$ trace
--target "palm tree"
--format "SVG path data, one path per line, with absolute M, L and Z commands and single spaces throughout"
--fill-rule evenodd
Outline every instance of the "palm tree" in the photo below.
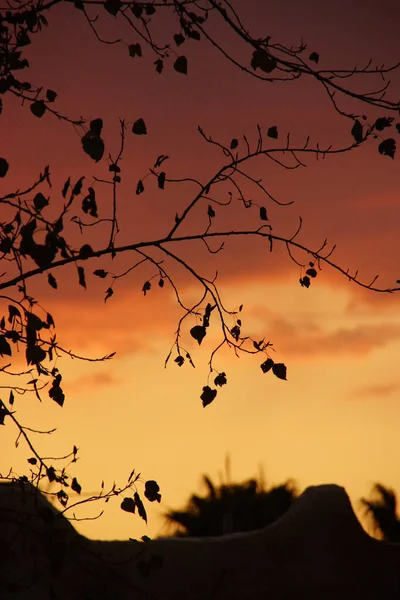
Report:
M 229 533 L 255 530 L 267 526 L 282 516 L 289 508 L 297 497 L 297 492 L 294 482 L 289 480 L 285 483 L 266 490 L 262 481 L 250 479 L 240 484 L 227 483 L 216 486 L 208 476 L 204 476 L 203 481 L 207 489 L 206 495 L 202 496 L 192 494 L 184 510 L 172 510 L 165 515 L 167 522 L 173 526 L 178 526 L 173 535 L 194 537 L 215 536 Z
M 375 532 L 379 537 L 385 541 L 395 543 L 400 543 L 400 520 L 397 515 L 397 499 L 394 491 L 377 482 L 374 486 L 373 491 L 377 497 L 371 500 L 362 498 L 361 501 L 373 523 Z

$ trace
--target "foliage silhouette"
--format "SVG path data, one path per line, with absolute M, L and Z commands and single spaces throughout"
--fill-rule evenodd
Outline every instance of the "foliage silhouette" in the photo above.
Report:
M 229 1 L 206 0 L 201 7 L 195 0 L 175 0 L 159 2 L 66 0 L 61 3 L 85 23 L 100 45 L 119 45 L 134 61 L 150 59 L 150 67 L 163 78 L 175 71 L 191 82 L 191 44 L 210 43 L 217 54 L 236 67 L 238 76 L 257 79 L 267 85 L 277 82 L 290 86 L 301 78 L 317 84 L 325 91 L 330 108 L 348 122 L 348 135 L 341 146 L 313 144 L 308 136 L 303 143 L 295 143 L 283 124 L 254 125 L 253 132 L 222 141 L 198 128 L 201 141 L 220 153 L 220 161 L 206 181 L 193 176 L 168 176 L 169 155 L 159 154 L 146 173 L 137 174 L 136 195 L 155 189 L 171 189 L 190 183 L 194 191 L 161 236 L 123 244 L 120 240 L 125 223 L 117 219 L 123 172 L 122 159 L 131 134 L 141 139 L 151 128 L 139 114 L 132 120 L 119 119 L 120 146 L 116 156 L 106 155 L 102 118 L 95 114 L 89 121 L 57 110 L 58 92 L 32 81 L 25 49 L 49 23 L 47 18 L 62 0 L 16 2 L 0 9 L 0 118 L 7 118 L 2 98 L 13 97 L 38 120 L 56 118 L 79 131 L 79 151 L 105 166 L 106 177 L 89 185 L 85 174 L 73 182 L 70 176 L 59 189 L 51 188 L 51 168 L 47 165 L 29 186 L 1 194 L 0 249 L 1 272 L 0 371 L 6 380 L 1 389 L 10 391 L 8 401 L 0 400 L 0 423 L 14 426 L 29 448 L 30 473 L 20 475 L 38 485 L 43 479 L 61 485 L 57 497 L 69 507 L 66 490 L 70 484 L 66 467 L 56 468 L 34 448 L 34 433 L 43 433 L 23 425 L 16 417 L 15 395 L 30 393 L 42 400 L 43 392 L 61 408 L 67 400 L 62 387 L 62 375 L 54 362 L 64 355 L 85 361 L 110 361 L 115 351 L 98 358 L 81 357 L 58 342 L 53 316 L 30 293 L 30 282 L 46 273 L 48 285 L 56 291 L 65 266 L 72 265 L 76 268 L 76 284 L 85 289 L 93 275 L 105 281 L 104 301 L 112 302 L 120 278 L 137 274 L 144 265 L 153 269 L 151 278 L 138 275 L 143 295 L 152 294 L 155 280 L 160 288 L 170 287 L 182 312 L 171 349 L 166 358 L 181 368 L 195 363 L 181 339 L 184 323 L 191 322 L 190 334 L 200 345 L 211 329 L 221 332 L 220 340 L 209 357 L 209 378 L 199 397 L 206 408 L 229 381 L 229 374 L 216 368 L 216 354 L 225 346 L 235 353 L 262 355 L 261 370 L 286 381 L 287 365 L 272 360 L 273 343 L 260 335 L 257 340 L 247 336 L 242 308 L 226 308 L 215 276 L 205 275 L 179 251 L 182 245 L 202 243 L 205 253 L 219 254 L 227 239 L 261 239 L 270 253 L 280 244 L 300 270 L 299 284 L 308 289 L 324 265 L 336 270 L 351 282 L 371 291 L 389 293 L 399 291 L 398 282 L 388 287 L 379 287 L 375 279 L 367 282 L 334 261 L 326 239 L 316 248 L 298 241 L 303 221 L 291 235 L 276 234 L 265 204 L 271 203 L 284 210 L 290 203 L 280 201 L 249 168 L 258 161 L 279 166 L 285 171 L 304 168 L 309 158 L 329 158 L 359 150 L 370 142 L 376 146 L 377 160 L 395 159 L 400 123 L 396 121 L 400 104 L 388 95 L 391 74 L 399 72 L 399 65 L 374 65 L 371 60 L 364 68 L 320 68 L 323 57 L 305 44 L 287 47 L 269 36 L 254 38 Z M 234 205 L 253 216 L 252 227 L 215 225 L 215 216 L 227 214 Z M 189 307 L 183 302 L 178 282 L 173 275 L 175 266 L 187 274 L 199 290 L 198 299 Z M 140 517 L 146 515 L 135 485 L 139 478 L 131 476 L 122 488 L 113 485 L 110 495 L 132 488 Z M 102 20 L 121 27 L 122 38 L 106 40 L 98 31 Z M 89 233 L 109 226 L 109 232 L 100 247 L 92 248 Z M 93 267 L 94 258 L 113 257 L 116 272 Z M 0 177 L 3 184 L 15 166 L 0 156 Z M 118 273 L 118 256 L 133 256 L 131 267 Z M 225 30 L 236 37 L 238 52 L 233 54 L 225 40 Z M 19 351 L 25 351 L 26 371 L 18 369 L 14 362 Z M 105 185 L 110 192 L 108 200 L 98 198 L 98 190 Z M 78 247 L 70 230 L 75 225 L 82 235 Z M 77 462 L 75 449 L 64 457 L 66 461 Z M 349 111 L 347 102 L 358 107 L 360 115 Z M 202 206 L 204 220 L 192 216 Z M 251 200 L 251 191 L 263 201 Z M 125 40 L 127 26 L 132 39 Z M 15 377 L 28 383 L 17 385 Z M 16 478 L 12 470 L 5 478 Z M 385 82 L 375 88 L 376 79 Z M 243 181 L 250 191 L 244 191 Z
M 208 476 L 204 476 L 203 481 L 207 489 L 206 495 L 200 496 L 192 494 L 184 510 L 171 510 L 164 516 L 170 526 L 177 526 L 175 534 L 179 536 L 199 537 L 224 535 L 223 534 L 256 530 L 271 524 L 282 516 L 290 507 L 297 498 L 297 490 L 293 480 L 266 490 L 263 483 L 254 479 L 250 479 L 240 484 L 226 483 L 216 486 Z
M 374 498 L 370 499 L 361 498 L 361 502 L 372 522 L 375 533 L 385 541 L 395 543 L 400 543 L 400 520 L 397 511 L 397 498 L 394 491 L 377 482 L 373 489 Z

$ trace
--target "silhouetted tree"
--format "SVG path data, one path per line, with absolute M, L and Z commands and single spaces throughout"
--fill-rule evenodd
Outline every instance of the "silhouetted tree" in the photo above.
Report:
M 400 543 L 400 520 L 397 513 L 397 499 L 394 490 L 390 489 L 379 483 L 374 484 L 373 493 L 376 498 L 368 499 L 362 498 L 361 501 L 366 511 L 372 522 L 375 532 L 379 537 L 388 542 Z
M 263 483 L 254 479 L 250 479 L 240 484 L 226 483 L 216 486 L 207 475 L 203 479 L 208 492 L 203 496 L 192 494 L 184 510 L 172 510 L 165 515 L 167 522 L 172 526 L 179 526 L 174 533 L 179 536 L 192 536 L 196 537 L 211 536 L 217 536 L 228 533 L 249 531 L 259 529 L 271 524 L 282 516 L 290 507 L 297 497 L 297 490 L 295 484 L 291 481 L 265 490 Z
M 9 106 L 2 98 L 21 101 L 21 110 L 29 110 L 33 119 L 57 118 L 80 134 L 76 149 L 104 165 L 104 178 L 70 178 L 51 187 L 51 166 L 45 166 L 33 183 L 6 190 L 7 175 L 19 168 L 7 160 L 7 141 L 3 141 L 0 160 L 0 266 L 0 350 L 3 397 L 0 401 L 0 424 L 11 424 L 27 445 L 29 471 L 21 476 L 37 484 L 43 479 L 61 484 L 57 496 L 62 504 L 68 506 L 67 468 L 42 457 L 34 443 L 34 431 L 19 421 L 15 400 L 18 394 L 30 393 L 41 401 L 43 394 L 62 407 L 65 401 L 59 358 L 64 355 L 88 361 L 65 347 L 57 337 L 53 315 L 33 295 L 30 283 L 44 275 L 50 288 L 56 289 L 68 265 L 75 269 L 76 283 L 84 288 L 93 276 L 105 281 L 103 300 L 111 303 L 121 278 L 136 275 L 144 295 L 170 287 L 182 312 L 166 363 L 171 359 L 176 366 L 190 368 L 195 365 L 185 341 L 191 337 L 200 345 L 212 327 L 221 336 L 210 356 L 208 378 L 200 394 L 203 407 L 210 405 L 230 377 L 217 361 L 217 352 L 226 346 L 237 355 L 245 353 L 261 356 L 260 369 L 285 381 L 287 374 L 286 364 L 272 358 L 272 343 L 262 331 L 255 339 L 248 335 L 240 297 L 233 307 L 226 306 L 214 274 L 202 271 L 195 260 L 200 245 L 205 253 L 218 254 L 228 239 L 244 240 L 256 238 L 265 243 L 266 253 L 281 245 L 299 268 L 299 284 L 308 289 L 324 264 L 339 271 L 346 279 L 370 291 L 399 292 L 398 282 L 380 288 L 375 279 L 366 282 L 346 267 L 335 263 L 326 240 L 314 248 L 298 240 L 303 220 L 291 233 L 275 231 L 267 209 L 269 202 L 281 208 L 293 203 L 280 200 L 253 170 L 254 163 L 263 171 L 268 164 L 280 166 L 284 171 L 304 168 L 309 158 L 328 158 L 358 150 L 370 142 L 377 147 L 377 160 L 395 159 L 400 102 L 388 96 L 389 77 L 398 70 L 399 64 L 325 67 L 319 53 L 303 44 L 287 46 L 267 35 L 253 36 L 229 0 L 173 0 L 160 2 L 68 0 L 15 0 L 0 9 L 0 119 L 6 119 Z M 119 45 L 134 61 L 145 60 L 162 77 L 172 70 L 190 79 L 190 56 L 192 44 L 211 42 L 215 52 L 237 67 L 237 77 L 255 78 L 267 86 L 277 82 L 293 87 L 300 78 L 320 85 L 333 112 L 348 122 L 348 134 L 339 146 L 310 140 L 307 130 L 300 132 L 304 140 L 296 143 L 284 124 L 270 123 L 264 126 L 255 123 L 251 133 L 233 133 L 230 139 L 219 139 L 198 127 L 199 139 L 221 154 L 213 170 L 200 177 L 197 172 L 178 174 L 165 150 L 154 148 L 154 159 L 145 172 L 135 173 L 137 197 L 155 190 L 189 189 L 184 205 L 177 206 L 163 231 L 147 239 L 129 237 L 130 220 L 123 219 L 124 165 L 122 161 L 127 145 L 146 136 L 148 123 L 138 114 L 119 120 L 120 148 L 105 152 L 102 118 L 97 114 L 86 120 L 58 109 L 58 92 L 32 80 L 26 51 L 62 4 L 66 17 L 82 19 L 99 44 Z M 189 306 L 182 297 L 180 281 L 182 272 L 198 289 L 197 299 Z M 123 506 L 145 518 L 145 512 L 135 487 L 135 495 Z M 106 37 L 107 21 L 121 30 L 120 38 Z M 151 481 L 146 493 L 148 499 L 159 500 L 158 488 Z M 18 351 L 25 353 L 25 370 L 14 363 Z M 92 231 L 102 231 L 102 243 L 93 248 Z M 118 260 L 121 255 L 132 257 L 129 268 L 122 267 Z M 252 215 L 252 224 L 244 227 L 240 214 Z M 65 459 L 74 462 L 78 456 L 75 445 Z M 176 136 L 185 124 L 179 114 Z M 105 356 L 89 360 L 110 360 L 114 351 Z M 76 480 L 72 489 L 80 494 L 81 486 Z M 85 95 L 84 76 L 78 93 Z M 133 486 L 137 476 L 132 476 L 126 485 Z M 21 141 L 26 143 L 26 131 L 21 131 Z M 188 335 L 182 325 L 190 323 Z M 107 190 L 100 199 L 98 190 Z

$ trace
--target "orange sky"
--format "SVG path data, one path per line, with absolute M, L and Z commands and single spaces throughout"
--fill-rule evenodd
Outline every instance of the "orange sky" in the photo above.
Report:
M 47 287 L 46 278 L 31 283 L 40 303 L 54 315 L 59 343 L 79 354 L 97 355 L 118 351 L 113 361 L 92 364 L 64 359 L 56 363 L 62 372 L 67 401 L 62 410 L 49 399 L 41 405 L 26 395 L 15 400 L 20 420 L 34 427 L 58 427 L 57 435 L 38 441 L 44 453 L 62 454 L 76 443 L 82 458 L 73 471 L 87 491 L 97 490 L 101 481 L 123 483 L 133 467 L 160 483 L 163 499 L 161 510 L 179 506 L 198 486 L 202 472 L 217 478 L 229 453 L 235 481 L 256 475 L 262 464 L 268 484 L 294 477 L 302 490 L 306 485 L 332 482 L 345 486 L 354 503 L 378 480 L 400 491 L 397 440 L 400 429 L 398 401 L 400 386 L 396 356 L 400 342 L 398 296 L 374 295 L 356 287 L 325 267 L 308 291 L 298 285 L 299 270 L 280 249 L 271 255 L 264 243 L 235 240 L 217 257 L 205 254 L 199 242 L 189 252 L 203 274 L 212 277 L 218 264 L 223 301 L 231 310 L 243 303 L 243 323 L 249 335 L 272 340 L 278 360 L 288 364 L 287 383 L 261 373 L 259 357 L 241 357 L 222 353 L 215 366 L 228 374 L 228 384 L 205 411 L 198 396 L 207 381 L 207 357 L 217 337 L 206 339 L 200 352 L 194 340 L 186 340 L 197 367 L 164 366 L 180 314 L 170 288 L 154 289 L 144 298 L 139 290 L 151 272 L 145 267 L 140 273 L 117 282 L 114 297 L 104 304 L 105 282 L 88 277 L 88 290 L 79 287 L 73 270 L 58 273 L 59 291 Z M 223 157 L 199 139 L 197 126 L 225 142 L 244 133 L 254 140 L 256 124 L 278 127 L 283 139 L 288 131 L 300 146 L 309 132 L 314 142 L 351 143 L 349 123 L 334 113 L 324 92 L 313 82 L 269 85 L 250 79 L 222 60 L 207 44 L 194 42 L 188 46 L 189 74 L 186 78 L 169 68 L 160 76 L 153 71 L 152 58 L 132 59 L 124 46 L 101 46 L 72 7 L 56 7 L 49 17 L 50 24 L 28 49 L 32 80 L 58 92 L 56 108 L 74 116 L 103 117 L 106 152 L 118 153 L 118 116 L 132 122 L 142 116 L 148 126 L 148 136 L 129 136 L 122 165 L 124 182 L 120 211 L 122 243 L 165 233 L 195 187 L 169 185 L 163 193 L 148 178 L 144 195 L 135 196 L 135 185 L 160 153 L 171 157 L 164 165 L 169 177 L 207 177 L 219 168 Z M 397 247 L 400 213 L 398 198 L 398 161 L 379 156 L 373 141 L 357 152 L 319 162 L 310 156 L 307 167 L 290 173 L 260 160 L 251 167 L 280 201 L 296 200 L 294 206 L 278 208 L 260 197 L 254 199 L 266 205 L 276 233 L 291 235 L 301 214 L 305 222 L 300 239 L 317 247 L 326 237 L 336 245 L 335 260 L 369 280 L 379 271 L 383 286 L 391 286 L 400 275 Z M 371 56 L 379 64 L 400 59 L 398 28 L 400 9 L 389 2 L 338 2 L 327 4 L 312 0 L 271 4 L 254 0 L 247 2 L 244 18 L 254 34 L 269 34 L 283 43 L 298 43 L 302 37 L 321 57 L 321 66 L 350 66 L 365 64 Z M 61 203 L 59 191 L 68 175 L 106 177 L 105 160 L 95 165 L 80 149 L 79 132 L 46 114 L 40 121 L 14 100 L 5 97 L 0 133 L 11 172 L 0 184 L 0 195 L 30 182 L 46 164 L 51 164 L 54 202 Z M 77 528 L 90 537 L 121 538 L 158 534 L 161 529 L 160 506 L 149 508 L 149 526 L 120 510 L 116 501 L 99 521 L 82 521 Z M 1 471 L 25 468 L 26 448 L 14 448 L 15 432 L 8 426 L 1 431 L 0 450 L 8 458 Z M 234 208 L 225 222 L 243 226 L 253 218 Z M 101 20 L 102 32 L 112 38 L 118 27 L 108 17 Z M 108 188 L 98 186 L 99 210 L 109 206 Z M 177 273 L 186 297 L 194 298 L 195 289 Z M 115 272 L 122 272 L 132 261 L 126 255 L 115 262 Z M 400 91 L 400 74 L 394 75 L 391 97 Z M 109 260 L 95 259 L 92 268 L 109 268 Z M 121 28 L 128 44 L 134 41 L 128 30 Z M 103 241 L 94 234 L 93 247 Z M 226 33 L 215 26 L 217 36 Z

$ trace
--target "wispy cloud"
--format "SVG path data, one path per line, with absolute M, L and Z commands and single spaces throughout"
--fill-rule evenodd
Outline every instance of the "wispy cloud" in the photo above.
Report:
M 390 383 L 392 384 L 387 384 L 364 386 L 360 387 L 353 392 L 353 397 L 358 399 L 379 398 L 386 398 L 395 394 L 400 394 L 400 383 Z

